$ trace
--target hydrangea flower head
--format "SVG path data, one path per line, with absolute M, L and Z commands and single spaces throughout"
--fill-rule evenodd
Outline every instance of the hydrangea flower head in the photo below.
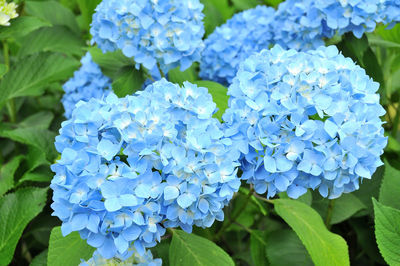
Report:
M 262 6 L 257 6 L 256 8 L 250 9 L 236 14 L 223 25 L 216 28 L 214 32 L 208 36 L 204 43 L 206 47 L 202 54 L 200 69 L 200 75 L 203 79 L 212 80 L 225 84 L 229 84 L 234 77 L 241 62 L 253 53 L 266 49 L 272 44 L 273 36 L 273 31 L 271 27 L 275 12 L 273 8 Z
M 279 45 L 269 50 L 264 50 L 258 54 L 252 56 L 241 64 L 239 71 L 228 91 L 230 98 L 229 107 L 223 117 L 229 127 L 227 133 L 244 154 L 242 160 L 243 179 L 254 185 L 256 192 L 262 194 L 268 192 L 267 197 L 272 197 L 278 192 L 287 191 L 289 197 L 296 198 L 305 193 L 308 188 L 318 189 L 322 196 L 333 198 L 358 189 L 363 178 L 371 178 L 377 167 L 382 164 L 380 157 L 387 142 L 380 118 L 385 112 L 379 101 L 378 89 L 379 85 L 366 75 L 365 70 L 356 65 L 352 60 L 341 55 L 335 47 L 323 47 L 307 52 L 298 52 L 294 50 L 284 50 Z
M 111 87 L 111 81 L 108 77 L 104 76 L 99 66 L 95 63 L 92 60 L 90 53 L 88 52 L 81 60 L 82 65 L 80 69 L 74 73 L 74 76 L 66 82 L 63 86 L 65 93 L 61 101 L 64 107 L 65 111 L 65 117 L 70 118 L 74 109 L 76 104 L 80 101 L 87 101 L 93 98 L 101 98 L 107 95 Z
M 162 266 L 162 259 L 153 259 L 153 256 L 150 250 L 147 250 L 142 256 L 136 252 L 132 251 L 133 252 L 132 256 L 128 259 L 124 261 L 124 258 L 116 258 L 106 259 L 102 257 L 98 251 L 95 251 L 92 257 L 87 261 L 83 261 L 79 266 Z
M 9 3 L 8 4 L 6 0 L 0 0 L 0 25 L 5 26 L 9 26 L 10 24 L 9 20 L 18 17 L 18 14 L 16 10 L 18 6 L 14 3 L 13 2 Z
M 64 235 L 76 230 L 91 245 L 97 248 L 102 257 L 107 259 L 118 255 L 125 257 L 132 246 L 142 255 L 147 247 L 153 247 L 165 232 L 165 228 L 179 226 L 189 232 L 193 225 L 205 227 L 211 226 L 215 219 L 223 220 L 222 208 L 226 205 L 240 186 L 240 181 L 236 174 L 240 152 L 233 147 L 231 139 L 225 138 L 220 122 L 212 117 L 216 107 L 208 90 L 186 82 L 182 88 L 163 79 L 154 83 L 135 95 L 119 99 L 112 92 L 104 99 L 92 99 L 87 102 L 79 101 L 70 119 L 64 122 L 55 143 L 57 149 L 61 154 L 61 159 L 51 168 L 56 174 L 52 181 L 54 214 L 62 220 L 62 231 Z
M 197 0 L 143 0 L 139 1 L 129 0 L 103 0 L 96 9 L 90 31 L 93 37 L 92 42 L 97 44 L 104 52 L 121 49 L 125 56 L 134 58 L 135 62 L 150 70 L 158 63 L 165 74 L 171 69 L 180 66 L 182 71 L 186 69 L 192 64 L 192 62 L 200 60 L 200 54 L 204 46 L 202 39 L 204 32 L 204 26 L 202 20 L 204 16 L 202 13 L 203 5 Z

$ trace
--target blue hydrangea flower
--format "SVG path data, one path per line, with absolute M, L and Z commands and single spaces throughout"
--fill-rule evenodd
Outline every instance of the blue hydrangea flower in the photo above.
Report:
M 240 62 L 247 58 L 251 54 L 268 48 L 272 44 L 273 36 L 273 31 L 271 27 L 275 12 L 273 8 L 262 6 L 257 6 L 256 8 L 250 9 L 236 14 L 223 25 L 216 28 L 214 32 L 208 36 L 204 43 L 206 47 L 203 52 L 200 67 L 200 77 L 207 80 L 213 80 L 225 84 L 230 84 L 237 71 Z
M 343 57 L 334 46 L 320 48 L 306 52 L 298 52 L 294 50 L 284 50 L 279 45 L 269 50 L 264 50 L 243 62 L 228 92 L 230 96 L 229 107 L 223 117 L 228 127 L 227 133 L 242 152 L 242 178 L 255 186 L 256 192 L 262 194 L 267 192 L 267 197 L 273 197 L 276 193 L 287 191 L 289 197 L 296 198 L 305 193 L 308 188 L 317 189 L 323 197 L 335 198 L 358 189 L 360 183 L 365 178 L 371 178 L 377 167 L 382 164 L 380 157 L 387 142 L 380 118 L 386 112 L 379 103 L 378 84 L 365 74 L 365 70 L 356 65 L 351 59 Z
M 54 191 L 52 207 L 55 215 L 62 220 L 62 231 L 65 236 L 73 231 L 79 231 L 80 235 L 106 259 L 119 255 L 125 257 L 132 244 L 139 254 L 144 254 L 145 248 L 154 246 L 165 232 L 165 228 L 179 226 L 190 233 L 193 225 L 204 227 L 211 226 L 215 219 L 223 220 L 223 208 L 229 201 L 240 186 L 240 179 L 236 176 L 240 153 L 225 136 L 220 122 L 211 116 L 216 112 L 216 106 L 206 88 L 202 88 L 186 82 L 182 88 L 163 79 L 154 83 L 135 95 L 119 99 L 111 92 L 106 99 L 92 99 L 88 102 L 79 102 L 70 119 L 64 122 L 55 143 L 57 149 L 61 154 L 61 159 L 51 168 L 55 173 L 51 186 Z
M 124 55 L 128 57 L 133 57 L 136 63 L 142 65 L 147 69 L 151 70 L 158 63 L 165 74 L 171 69 L 180 66 L 181 70 L 185 70 L 195 61 L 199 61 L 201 52 L 204 47 L 202 39 L 204 32 L 204 26 L 202 20 L 204 16 L 202 13 L 203 5 L 197 0 L 143 0 L 139 1 L 127 0 L 103 0 L 96 9 L 90 31 L 93 37 L 92 43 L 97 43 L 103 52 L 121 49 Z
M 107 95 L 111 87 L 111 80 L 107 77 L 103 75 L 101 70 L 99 66 L 95 63 L 92 60 L 90 53 L 88 52 L 81 60 L 82 65 L 80 69 L 74 73 L 74 76 L 66 82 L 63 86 L 65 93 L 61 101 L 64 107 L 65 111 L 65 117 L 70 118 L 74 109 L 76 104 L 80 101 L 87 101 L 93 98 L 101 98 Z
M 150 250 L 146 251 L 142 256 L 133 250 L 129 252 L 133 253 L 132 254 L 129 259 L 125 260 L 125 258 L 121 258 L 119 257 L 110 259 L 106 259 L 102 257 L 98 251 L 95 251 L 92 257 L 87 261 L 82 261 L 79 266 L 117 266 L 115 265 L 124 266 L 162 266 L 162 259 L 153 259 L 153 256 Z
M 389 24 L 389 28 L 393 27 L 396 23 L 400 22 L 400 1 L 396 0 L 385 0 L 385 6 L 384 19 L 383 19 L 385 24 Z

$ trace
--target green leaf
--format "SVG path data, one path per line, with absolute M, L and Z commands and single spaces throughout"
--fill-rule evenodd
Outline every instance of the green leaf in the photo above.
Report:
M 23 188 L 11 194 L 8 194 L 1 199 L 0 200 L 0 265 L 6 265 L 11 261 L 17 244 L 22 234 L 24 229 L 31 220 L 42 211 L 47 199 L 47 188 L 42 189 L 36 188 Z
M 254 263 L 255 266 L 267 266 L 268 262 L 266 252 L 266 245 L 267 247 L 266 239 L 266 235 L 264 232 L 257 230 L 252 230 L 250 236 L 250 248 L 252 259 Z
M 197 76 L 195 69 L 196 69 L 196 64 L 193 64 L 191 67 L 182 72 L 180 71 L 179 67 L 173 69 L 168 72 L 168 80 L 173 83 L 177 83 L 181 85 L 186 81 L 192 82 L 192 83 L 196 81 L 198 77 Z
M 384 80 L 382 69 L 376 56 L 373 50 L 369 47 L 364 54 L 363 61 L 363 66 L 365 69 L 367 74 L 377 82 L 379 82 L 381 86 L 380 87 L 381 91 L 384 86 L 385 81 Z
M 261 1 L 255 0 L 232 0 L 233 3 L 236 8 L 240 10 L 244 10 L 248 9 L 253 8 L 260 4 Z
M 144 78 L 141 72 L 137 70 L 133 67 L 123 67 L 119 72 L 119 76 L 115 78 L 112 84 L 112 88 L 115 93 L 118 97 L 124 97 L 127 95 L 131 95 L 135 92 L 141 89 L 142 86 L 144 81 Z
M 54 147 L 54 141 L 56 134 L 53 132 L 45 129 L 37 128 L 17 128 L 17 129 L 0 132 L 0 136 L 5 137 L 24 144 L 32 146 L 40 150 L 45 153 L 49 161 L 53 161 L 57 157 L 57 153 Z
M 200 0 L 204 7 L 203 12 L 205 16 L 204 21 L 204 25 L 207 36 L 212 33 L 216 27 L 222 24 L 234 14 L 234 8 L 230 6 L 228 0 Z
M 12 21 L 11 25 L 7 27 L 1 27 L 0 30 L 0 39 L 15 38 L 21 37 L 33 31 L 42 27 L 51 26 L 51 23 L 37 17 L 29 16 L 21 16 Z
M 172 230 L 173 234 L 172 241 L 170 245 L 169 255 L 170 265 L 179 265 L 202 266 L 216 265 L 221 266 L 234 265 L 233 261 L 228 254 L 214 243 L 204 238 L 197 236 L 193 234 L 189 234 L 179 230 Z
M 47 256 L 48 250 L 46 249 L 36 256 L 33 259 L 29 266 L 47 266 Z
M 379 192 L 379 190 L 383 176 L 384 171 L 384 167 L 382 166 L 383 167 L 379 167 L 373 175 L 371 179 L 364 179 L 362 183 L 361 185 L 360 183 L 360 189 L 351 193 L 352 194 L 356 196 L 366 207 L 367 212 L 372 214 L 373 210 L 373 206 L 371 198 L 373 197 L 378 198 Z
M 25 128 L 30 128 L 35 127 L 37 128 L 48 129 L 51 123 L 54 118 L 54 114 L 52 112 L 46 111 L 40 111 L 26 118 L 21 122 L 18 125 L 18 127 Z
M 376 30 L 376 33 L 385 40 L 393 43 L 400 44 L 400 25 L 397 24 L 392 28 L 388 30 L 387 27 L 388 26 L 382 25 L 378 26 Z M 370 36 L 373 37 L 373 36 L 374 35 Z M 371 37 L 369 36 L 368 36 L 369 38 Z
M 342 196 L 334 200 L 335 201 L 333 209 L 332 214 L 331 224 L 336 224 L 346 220 L 355 214 L 359 211 L 366 208 L 366 207 L 357 197 L 352 194 L 343 194 Z
M 384 162 L 385 168 L 382 182 L 379 193 L 379 202 L 390 207 L 400 209 L 400 171 L 394 168 L 386 161 Z
M 283 2 L 283 0 L 264 0 L 264 3 L 268 4 L 267 5 L 275 7 L 275 8 L 278 7 L 281 2 Z
M 213 98 L 213 101 L 216 103 L 218 110 L 214 115 L 214 117 L 218 118 L 221 122 L 222 120 L 222 116 L 227 108 L 228 108 L 228 103 L 229 97 L 227 94 L 227 88 L 220 84 L 216 82 L 203 80 L 197 80 L 199 81 L 195 81 L 192 83 L 196 84 L 201 87 L 206 87 Z
M 92 255 L 95 249 L 87 244 L 86 241 L 81 238 L 78 232 L 73 232 L 67 236 L 63 237 L 61 231 L 61 227 L 55 227 L 52 231 L 50 236 L 48 252 L 47 265 L 50 266 L 75 266 L 80 264 L 81 259 L 88 260 Z
M 269 233 L 267 240 L 266 253 L 271 266 L 292 265 L 313 265 L 310 256 L 302 243 L 299 238 L 294 231 L 289 229 L 280 230 Z
M 96 7 L 102 1 L 100 0 L 77 0 L 78 5 L 81 12 L 85 29 L 89 29 L 89 26 L 92 21 L 92 16 Z
M 33 1 L 25 1 L 25 11 L 29 14 L 37 17 L 49 22 L 53 25 L 57 25 L 66 26 L 71 29 L 74 33 L 80 34 L 80 30 L 74 15 L 71 10 L 65 7 L 59 3 L 55 1 L 39 1 L 41 2 Z
M 24 174 L 18 181 L 18 185 L 22 184 L 22 183 L 27 181 L 36 182 L 44 182 L 49 183 L 53 177 L 54 174 L 50 171 L 48 167 L 44 167 L 42 168 L 44 169 L 40 168 L 34 171 L 29 171 Z
M 73 71 L 77 69 L 80 63 L 76 59 L 59 54 L 40 53 L 22 59 L 5 75 L 0 84 L 0 108 L 4 105 L 5 101 L 16 97 L 38 95 L 43 91 L 45 86 L 52 82 L 62 80 L 72 75 Z
M 323 265 L 327 266 L 334 265 L 338 265 L 342 266 L 349 265 L 349 257 L 347 244 L 344 239 L 340 236 L 332 233 L 327 230 L 321 218 L 317 212 L 306 204 L 294 200 L 282 199 L 278 199 L 273 201 L 277 213 L 289 224 L 299 237 L 309 253 L 313 261 L 317 265 Z
M 37 52 L 47 52 L 47 51 L 63 53 L 69 55 L 76 55 L 80 57 L 83 55 L 83 48 L 85 45 L 84 41 L 77 35 L 65 26 L 56 26 L 50 27 L 41 28 L 37 30 L 32 32 L 20 40 L 23 43 L 17 55 L 21 57 L 33 54 Z
M 8 72 L 8 68 L 7 65 L 3 64 L 0 64 L 0 78 L 1 78 Z
M 11 161 L 6 164 L 1 166 L 0 173 L 0 196 L 1 196 L 8 191 L 14 187 L 14 175 L 24 157 L 22 154 L 11 159 Z
M 88 50 L 90 53 L 94 62 L 99 65 L 102 70 L 103 74 L 113 79 L 119 76 L 118 70 L 127 66 L 131 66 L 134 67 L 134 63 L 133 60 L 128 58 L 123 55 L 121 50 L 119 50 L 112 52 L 103 53 L 99 48 L 95 47 L 90 47 Z
M 390 265 L 400 265 L 400 211 L 396 209 L 386 206 L 380 203 L 373 199 L 375 218 L 375 234 L 377 241 L 378 247 L 382 255 L 386 262 Z

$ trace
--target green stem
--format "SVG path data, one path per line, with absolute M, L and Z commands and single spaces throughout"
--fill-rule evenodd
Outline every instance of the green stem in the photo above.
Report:
M 325 222 L 326 227 L 329 229 L 331 228 L 331 223 L 332 217 L 335 201 L 334 199 L 333 199 L 329 201 L 328 210 Z
M 7 109 L 9 113 L 10 122 L 15 123 L 16 121 L 16 112 L 15 103 L 13 99 L 10 99 L 6 104 Z M 10 66 L 9 49 L 9 48 L 8 44 L 6 40 L 3 40 L 3 49 L 4 63 L 7 67 L 9 70 Z
M 164 73 L 161 68 L 160 64 L 158 63 L 157 62 L 157 66 L 160 73 L 163 78 L 167 78 L 166 77 Z
M 215 236 L 215 240 L 219 240 L 222 235 L 227 228 L 233 224 L 243 211 L 244 211 L 248 204 L 250 199 L 253 194 L 254 190 L 250 188 L 249 192 L 246 197 L 245 202 L 235 214 L 234 216 L 230 217 L 226 223 L 224 223 L 220 230 L 219 230 Z
M 396 138 L 398 131 L 399 124 L 400 120 L 400 103 L 399 103 L 396 110 L 396 115 L 393 122 L 392 129 L 392 135 L 395 139 Z

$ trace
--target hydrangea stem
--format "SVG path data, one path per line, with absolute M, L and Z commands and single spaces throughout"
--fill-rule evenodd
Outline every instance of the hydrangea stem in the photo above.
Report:
M 247 206 L 250 199 L 253 194 L 254 191 L 253 188 L 251 188 L 246 196 L 245 202 L 235 214 L 234 216 L 230 217 L 229 216 L 228 222 L 224 223 L 220 230 L 219 230 L 215 236 L 215 240 L 219 240 L 222 235 L 229 226 L 233 224 L 240 215 L 245 209 Z
M 16 121 L 16 110 L 15 106 L 14 99 L 10 99 L 6 104 L 7 109 L 9 113 L 10 122 L 15 123 Z M 3 49 L 4 63 L 7 67 L 9 70 L 10 64 L 9 53 L 9 49 L 8 44 L 6 40 L 4 40 L 3 43 Z
M 329 201 L 329 202 L 327 214 L 325 222 L 326 227 L 329 229 L 331 228 L 331 223 L 332 217 L 335 201 L 334 199 L 330 200 Z
M 158 62 L 157 65 L 159 71 L 161 75 L 161 77 L 166 78 L 165 74 L 164 73 L 161 68 L 160 64 Z

